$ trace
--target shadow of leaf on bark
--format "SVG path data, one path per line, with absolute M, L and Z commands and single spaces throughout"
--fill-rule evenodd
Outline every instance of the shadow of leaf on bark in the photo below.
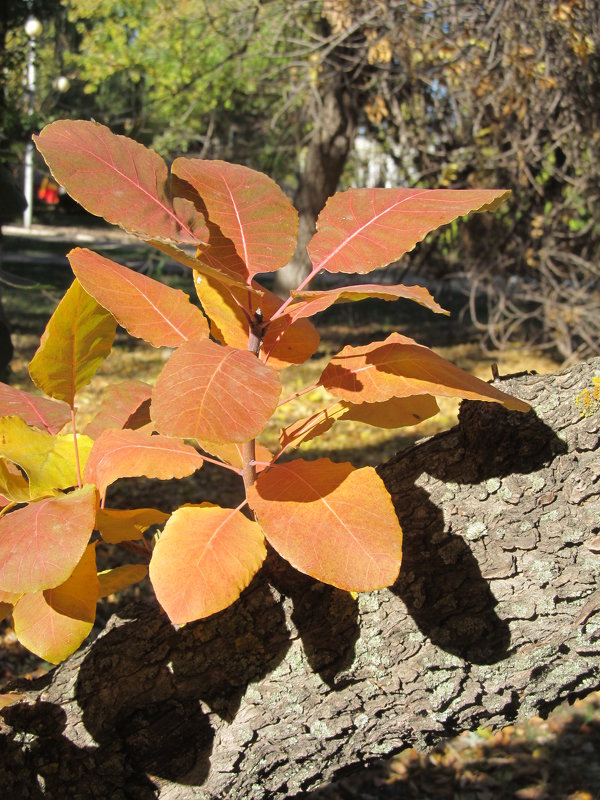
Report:
M 484 493 L 486 481 L 535 472 L 547 464 L 566 447 L 556 434 L 531 411 L 526 414 L 510 411 L 498 405 L 473 402 L 462 402 L 458 426 L 447 433 L 400 454 L 378 470 L 392 496 L 404 536 L 402 569 L 393 590 L 403 601 L 421 631 L 437 646 L 471 663 L 495 663 L 503 658 L 510 644 L 509 623 L 499 618 L 495 610 L 497 603 L 468 544 L 463 537 L 452 532 L 452 524 L 444 514 L 446 507 L 456 501 L 454 487 L 469 485 L 471 498 L 473 485 L 481 484 Z M 423 474 L 440 482 L 433 501 L 430 493 L 418 485 Z M 469 522 L 477 522 L 475 511 Z

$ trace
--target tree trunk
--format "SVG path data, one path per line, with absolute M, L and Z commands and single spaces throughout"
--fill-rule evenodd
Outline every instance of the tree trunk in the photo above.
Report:
M 315 231 L 316 220 L 327 200 L 336 190 L 355 136 L 357 113 L 351 90 L 343 87 L 339 76 L 322 97 L 320 113 L 314 127 L 306 156 L 306 162 L 300 176 L 298 189 L 293 200 L 299 214 L 299 232 L 296 250 L 290 262 L 275 274 L 275 292 L 285 297 L 311 271 L 311 264 L 306 248 Z
M 207 620 L 175 630 L 154 607 L 129 608 L 112 618 L 103 634 L 41 681 L 16 685 L 19 702 L 3 710 L 0 779 L 6 797 L 33 798 L 77 798 L 223 798 L 245 800 L 294 797 L 351 770 L 411 746 L 430 747 L 446 737 L 483 724 L 496 728 L 536 714 L 545 715 L 560 702 L 580 696 L 600 687 L 600 538 L 599 359 L 551 376 L 523 376 L 502 383 L 502 388 L 532 403 L 535 413 L 518 414 L 491 403 L 463 403 L 457 428 L 416 445 L 379 469 L 392 494 L 404 531 L 404 560 L 399 581 L 390 589 L 353 597 L 294 572 L 275 557 L 234 606 Z

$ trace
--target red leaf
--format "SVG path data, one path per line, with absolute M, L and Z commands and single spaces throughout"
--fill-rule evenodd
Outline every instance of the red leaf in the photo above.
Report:
M 270 367 L 264 365 L 250 352 L 222 346 L 208 340 L 187 342 L 174 352 L 158 378 L 152 397 L 151 416 L 157 430 L 165 435 L 200 439 L 209 442 L 244 442 L 255 438 L 264 428 L 276 408 L 281 389 L 277 373 Z
M 206 504 L 196 506 L 184 506 L 175 511 L 167 523 L 154 549 L 150 565 L 150 578 L 158 600 L 173 623 L 185 623 L 211 615 L 231 605 L 248 585 L 266 556 L 263 534 L 258 524 L 250 520 L 239 511 Z
M 186 477 L 201 467 L 204 461 L 193 447 L 167 437 L 146 434 L 139 431 L 107 429 L 103 432 L 95 442 L 88 458 L 84 473 L 85 481 L 96 485 L 103 497 L 107 487 L 119 478 L 144 476 L 161 480 Z
M 3 516 L 0 520 L 0 588 L 8 592 L 29 593 L 57 586 L 67 579 L 82 556 L 94 527 L 97 499 L 95 487 L 85 486 L 68 494 L 37 501 Z
M 130 424 L 137 411 L 151 398 L 152 387 L 144 382 L 136 380 L 128 380 L 109 386 L 105 391 L 99 411 L 92 421 L 84 428 L 84 434 L 95 440 L 106 429 L 111 429 L 133 428 L 138 426 Z M 141 423 L 146 424 L 149 418 Z
M 244 264 L 250 277 L 261 272 L 270 272 L 278 269 L 287 263 L 295 251 L 298 231 L 298 216 L 289 199 L 275 183 L 265 175 L 243 166 L 219 161 L 179 158 L 172 165 L 172 172 L 190 184 L 197 191 L 206 207 L 210 221 L 218 225 L 224 236 L 233 242 L 237 254 Z
M 296 301 L 288 307 L 286 314 L 293 320 L 311 316 L 328 308 L 333 304 L 354 302 L 369 298 L 374 298 L 391 301 L 401 298 L 413 300 L 423 306 L 437 313 L 448 314 L 434 299 L 426 288 L 418 286 L 365 284 L 354 286 L 342 287 L 325 291 L 316 291 L 290 292 Z
M 298 460 L 274 466 L 262 473 L 248 492 L 248 502 L 255 512 L 268 540 L 277 551 L 297 569 L 319 580 L 349 591 L 367 591 L 388 586 L 396 580 L 401 562 L 402 533 L 389 495 L 383 483 L 373 468 L 354 469 L 349 463 L 335 463 L 326 458 L 310 462 Z
M 7 385 L 0 382 L 0 416 L 10 416 L 15 415 L 20 416 L 27 424 L 39 429 L 43 429 L 52 434 L 58 433 L 71 418 L 71 412 L 69 407 L 66 403 L 34 395 Z
M 498 402 L 513 410 L 528 411 L 529 405 L 500 391 L 457 367 L 436 354 L 428 348 L 401 334 L 393 333 L 384 342 L 374 342 L 361 347 L 346 347 L 329 362 L 318 382 L 335 396 L 354 403 L 371 403 L 385 401 L 393 397 L 402 397 L 419 394 Z
M 203 217 L 189 200 L 170 196 L 167 166 L 159 155 L 131 139 L 114 134 L 107 128 L 94 122 L 67 120 L 59 120 L 46 126 L 39 136 L 33 136 L 35 143 L 56 179 L 74 199 L 90 212 L 139 236 L 173 242 L 197 243 L 208 240 L 208 233 Z
M 73 271 L 85 291 L 114 316 L 118 323 L 132 335 L 148 342 L 155 347 L 176 347 L 189 339 L 208 338 L 208 324 L 202 312 L 190 303 L 189 298 L 184 292 L 169 287 L 155 280 L 124 267 L 87 249 L 75 248 L 68 255 Z
M 376 268 L 388 265 L 410 250 L 430 232 L 472 211 L 483 211 L 495 209 L 510 193 L 504 190 L 433 190 L 404 188 L 400 189 L 353 189 L 336 194 L 330 198 L 317 220 L 317 232 L 308 245 L 308 253 L 316 270 L 324 269 L 330 272 L 367 273 Z

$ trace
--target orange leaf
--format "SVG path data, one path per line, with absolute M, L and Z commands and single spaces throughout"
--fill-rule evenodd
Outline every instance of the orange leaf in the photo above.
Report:
M 213 247 L 199 248 L 195 257 L 173 245 L 149 239 L 148 243 L 178 262 L 221 284 L 229 286 L 235 286 L 255 294 L 256 290 L 250 290 L 246 282 L 247 278 L 244 265 L 236 254 L 232 243 L 221 235 L 221 239 L 229 244 L 227 248 L 229 255 L 234 254 L 231 262 L 217 258 L 213 258 L 206 255 L 208 251 L 213 252 Z M 210 235 L 213 239 L 213 230 L 219 230 L 209 222 Z
M 278 269 L 287 263 L 295 251 L 298 231 L 298 216 L 289 199 L 271 178 L 244 166 L 216 160 L 177 158 L 172 165 L 173 173 L 191 185 L 199 194 L 207 210 L 209 220 L 217 225 L 225 237 L 232 242 L 250 277 L 262 272 L 270 272 Z
M 128 380 L 109 386 L 105 391 L 99 411 L 92 421 L 85 428 L 83 433 L 93 439 L 97 438 L 103 430 L 111 428 L 115 429 L 142 427 L 131 423 L 139 409 L 150 400 L 152 388 L 149 384 L 138 380 Z M 149 413 L 148 418 L 140 421 L 144 424 L 149 421 Z
M 270 544 L 297 569 L 319 580 L 349 591 L 368 591 L 391 585 L 397 578 L 401 560 L 402 533 L 389 495 L 382 481 L 372 467 L 355 469 L 349 463 L 335 463 L 326 458 L 310 462 L 298 460 L 274 466 L 262 473 L 248 492 L 248 502 L 257 514 L 259 522 Z
M 9 416 L 18 415 L 29 425 L 46 431 L 52 434 L 58 433 L 71 418 L 70 408 L 65 403 L 34 395 L 0 382 L 0 416 Z
M 203 217 L 189 200 L 174 198 L 170 195 L 168 170 L 162 158 L 153 151 L 126 137 L 114 134 L 106 127 L 94 122 L 67 120 L 59 120 L 48 125 L 33 139 L 55 178 L 75 200 L 90 212 L 137 235 L 167 241 L 194 243 L 206 241 L 208 234 Z
M 248 306 L 248 292 L 234 287 L 226 287 L 195 274 L 195 285 L 198 296 L 206 313 L 210 320 L 211 333 L 219 342 L 241 349 L 246 349 L 249 335 L 249 321 L 241 309 L 245 307 L 250 315 L 259 307 L 266 322 L 282 304 L 282 300 L 266 289 L 261 289 L 261 297 L 253 300 L 252 308 Z M 263 341 L 263 352 L 269 353 L 269 365 L 275 369 L 281 369 L 293 364 L 304 363 L 318 348 L 320 338 L 314 326 L 306 319 L 290 324 L 290 320 L 285 315 L 268 325 Z
M 95 544 L 90 544 L 69 578 L 56 588 L 24 595 L 15 606 L 13 613 L 13 620 L 15 632 L 22 644 L 31 651 L 45 660 L 55 664 L 63 660 L 75 651 L 91 631 L 94 622 L 98 592 L 98 582 L 95 559 Z
M 393 397 L 403 397 L 419 394 L 427 394 L 475 400 L 498 402 L 513 410 L 528 411 L 529 405 L 500 391 L 457 367 L 436 354 L 428 348 L 401 334 L 393 333 L 384 342 L 374 342 L 361 347 L 346 347 L 330 361 L 320 377 L 319 383 L 337 397 L 356 403 L 385 401 Z
M 173 623 L 185 623 L 211 615 L 231 605 L 248 585 L 266 556 L 263 534 L 258 524 L 250 520 L 239 511 L 204 503 L 198 506 L 184 506 L 175 511 L 167 523 L 155 547 L 150 564 L 150 577 L 158 600 Z
M 76 279 L 55 310 L 41 338 L 39 347 L 29 366 L 30 375 L 35 384 L 47 394 L 66 403 L 73 407 L 75 394 L 90 382 L 98 367 L 110 352 L 116 329 L 114 318 L 83 290 Z
M 82 555 L 93 531 L 97 501 L 95 487 L 87 485 L 68 494 L 41 500 L 11 512 L 0 518 L 0 587 L 5 591 L 18 593 L 31 592 L 57 586 L 69 577 Z
M 97 510 L 96 519 L 96 526 L 103 540 L 112 544 L 117 544 L 123 541 L 141 539 L 145 531 L 152 525 L 165 523 L 169 515 L 157 509 L 149 508 L 142 508 L 130 510 L 111 509 L 105 508 Z
M 107 487 L 119 478 L 144 476 L 161 480 L 186 477 L 201 467 L 204 462 L 193 447 L 167 437 L 152 435 L 129 429 L 122 430 L 106 429 L 96 440 L 88 458 L 84 473 L 84 480 L 97 486 L 100 493 L 103 497 Z
M 435 190 L 402 188 L 404 189 L 352 189 L 336 194 L 328 200 L 317 221 L 317 232 L 309 243 L 308 253 L 316 271 L 324 269 L 330 272 L 367 273 L 376 268 L 388 265 L 410 250 L 430 232 L 469 212 L 493 210 L 510 194 L 504 190 Z
M 174 352 L 158 378 L 152 397 L 151 416 L 157 430 L 165 435 L 186 437 L 220 443 L 250 441 L 262 431 L 276 408 L 281 389 L 281 385 L 275 371 L 262 363 L 251 353 L 205 340 L 187 342 Z
M 133 336 L 143 339 L 155 347 L 176 347 L 190 339 L 208 337 L 208 324 L 202 312 L 191 304 L 188 296 L 183 292 L 169 287 L 144 275 L 139 274 L 87 249 L 75 248 L 68 255 L 73 271 L 85 291 L 114 316 L 118 323 Z
M 297 421 L 281 431 L 280 440 L 281 447 L 297 446 L 327 432 L 337 420 L 362 422 L 377 427 L 392 429 L 415 425 L 439 413 L 439 408 L 434 398 L 429 395 L 422 395 L 399 398 L 395 397 L 383 402 L 354 404 L 342 401 L 303 419 Z
M 286 314 L 293 320 L 311 316 L 324 310 L 335 304 L 359 301 L 365 299 L 373 298 L 391 301 L 401 298 L 412 300 L 437 313 L 448 314 L 434 299 L 426 288 L 418 286 L 365 284 L 356 286 L 341 287 L 325 291 L 314 291 L 290 292 L 295 302 L 287 308 Z

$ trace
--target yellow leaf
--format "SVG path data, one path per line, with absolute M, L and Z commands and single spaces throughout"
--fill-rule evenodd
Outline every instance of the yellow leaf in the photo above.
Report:
M 66 489 L 78 484 L 73 434 L 59 434 L 54 436 L 44 431 L 31 428 L 18 417 L 2 417 L 0 421 L 0 455 L 17 464 L 28 474 L 30 499 L 34 499 L 50 494 L 54 494 L 56 489 Z M 88 436 L 78 435 L 77 440 L 80 466 L 82 473 L 94 442 Z M 15 480 L 15 488 L 19 484 Z
M 117 325 L 111 314 L 84 291 L 76 279 L 55 310 L 40 340 L 40 345 L 29 366 L 29 371 L 33 382 L 48 395 L 66 402 L 73 408 L 75 393 L 89 383 L 98 367 L 110 352 Z
M 16 503 L 22 503 L 29 502 L 32 498 L 30 494 L 29 484 L 19 471 L 17 467 L 8 462 L 0 458 L 0 493 L 9 500 Z
M 109 569 L 98 573 L 99 587 L 99 598 L 105 597 L 123 590 L 131 585 L 140 581 L 147 575 L 148 569 L 146 565 L 140 564 L 128 564 Z
M 151 525 L 164 523 L 169 518 L 168 514 L 152 508 L 143 508 L 128 510 L 106 509 L 97 510 L 96 521 L 96 526 L 101 535 L 103 540 L 112 544 L 117 544 L 123 541 L 141 539 L 144 533 Z

